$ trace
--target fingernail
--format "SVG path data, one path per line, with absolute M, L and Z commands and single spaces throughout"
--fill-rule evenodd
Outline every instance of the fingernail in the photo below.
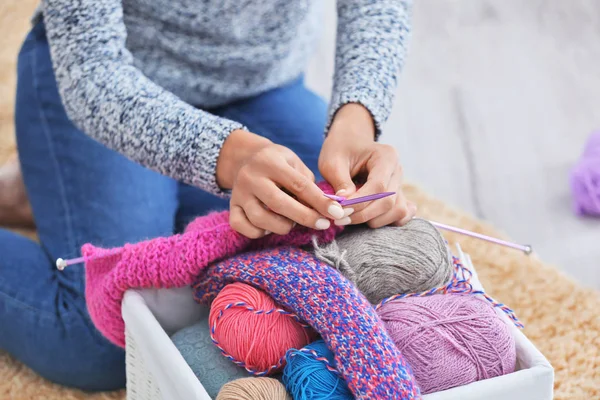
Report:
M 345 189 L 341 189 L 337 191 L 336 194 L 338 196 L 343 196 L 347 191 Z
M 296 228 L 297 223 L 295 222 L 293 222 L 292 226 L 292 230 L 295 226 Z
M 271 231 L 267 231 L 267 229 L 264 233 L 265 237 L 266 236 L 272 233 Z
M 339 219 L 343 217 L 344 215 L 344 210 L 340 205 L 336 204 L 331 204 L 328 208 L 328 212 L 333 219 Z
M 337 226 L 342 226 L 349 225 L 351 222 L 351 218 L 349 217 L 344 217 L 344 218 L 337 220 L 334 221 L 334 224 Z
M 326 219 L 318 219 L 315 224 L 315 228 L 318 230 L 325 230 L 329 228 L 330 226 L 330 221 Z
M 354 213 L 354 208 L 345 208 L 344 211 L 344 217 L 348 217 Z

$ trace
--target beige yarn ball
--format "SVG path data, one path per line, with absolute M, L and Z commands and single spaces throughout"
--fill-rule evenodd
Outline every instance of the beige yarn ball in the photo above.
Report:
M 222 387 L 216 399 L 217 400 L 292 400 L 282 383 L 275 379 L 264 377 L 250 377 L 248 378 L 242 378 L 229 382 Z

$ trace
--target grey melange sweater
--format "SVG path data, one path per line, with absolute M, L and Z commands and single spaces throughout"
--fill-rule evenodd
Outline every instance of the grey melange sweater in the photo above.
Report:
M 228 196 L 217 184 L 215 174 L 217 158 L 223 143 L 231 131 L 245 128 L 237 122 L 218 117 L 200 109 L 220 106 L 282 85 L 300 76 L 304 71 L 319 40 L 324 0 L 43 0 L 36 16 L 43 16 L 59 91 L 68 116 L 78 128 L 101 143 L 146 167 L 220 196 Z M 358 102 L 365 106 L 374 117 L 378 132 L 389 115 L 405 51 L 405 42 L 409 32 L 410 0 L 337 0 L 338 19 L 334 81 L 329 110 L 329 122 L 339 107 L 348 102 Z

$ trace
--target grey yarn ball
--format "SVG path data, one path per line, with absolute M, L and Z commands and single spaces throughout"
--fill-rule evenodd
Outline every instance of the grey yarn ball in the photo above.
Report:
M 377 304 L 384 299 L 393 295 L 425 291 L 449 283 L 453 273 L 453 266 L 449 250 L 441 233 L 428 221 L 421 219 L 414 219 L 402 227 L 389 226 L 376 229 L 372 229 L 365 226 L 349 227 L 334 241 L 323 246 L 313 241 L 316 257 L 338 269 L 346 278 L 353 282 L 372 304 Z

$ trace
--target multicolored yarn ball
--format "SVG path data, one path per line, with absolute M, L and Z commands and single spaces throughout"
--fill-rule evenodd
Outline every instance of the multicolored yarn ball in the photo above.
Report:
M 378 312 L 393 340 L 411 366 L 423 394 L 435 392 L 510 373 L 515 370 L 516 358 L 515 340 L 508 326 L 494 310 L 490 303 L 474 295 L 445 294 L 422 297 L 412 297 L 390 301 L 379 308 Z
M 377 304 L 386 298 L 399 294 L 421 292 L 445 285 L 451 280 L 454 268 L 452 262 L 452 258 L 447 245 L 439 230 L 428 221 L 421 219 L 414 219 L 401 228 L 391 226 L 374 229 L 364 226 L 348 228 L 331 243 L 322 245 L 314 242 L 314 252 L 317 257 L 338 269 L 344 276 L 354 283 L 372 304 Z
M 573 199 L 573 204 L 575 212 L 580 215 L 600 216 L 600 130 L 590 136 L 586 144 L 581 158 L 571 170 L 570 182 Z
M 247 284 L 237 282 L 225 286 L 212 302 L 209 317 L 209 324 L 213 341 L 225 356 L 255 375 L 265 375 L 279 371 L 282 366 L 286 352 L 291 348 L 302 348 L 314 338 L 314 332 L 308 325 L 300 323 L 298 317 L 280 308 L 269 295 Z
M 318 340 L 301 349 L 291 349 L 286 355 L 286 363 L 283 373 L 283 382 L 288 391 L 291 393 L 294 400 L 314 400 L 323 399 L 350 400 L 354 398 L 346 383 L 339 375 L 335 369 L 335 362 L 333 353 L 329 350 L 323 340 Z
M 275 379 L 264 377 L 250 378 L 241 378 L 230 382 L 224 385 L 215 400 L 292 400 L 282 383 Z

